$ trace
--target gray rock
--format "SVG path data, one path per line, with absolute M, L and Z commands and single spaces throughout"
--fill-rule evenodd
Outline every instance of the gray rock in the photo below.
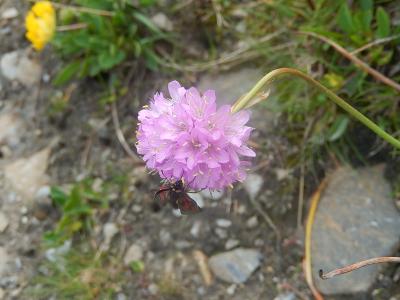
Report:
M 58 262 L 61 266 L 65 264 L 64 256 L 70 251 L 72 243 L 71 240 L 68 240 L 64 242 L 64 244 L 56 248 L 51 248 L 46 250 L 45 255 L 46 258 L 50 261 L 54 263 Z
M 250 276 L 260 265 L 262 257 L 260 252 L 258 250 L 252 249 L 239 248 L 228 252 L 221 253 L 213 256 L 209 259 L 209 264 L 210 268 L 215 275 L 219 278 L 227 282 L 239 284 L 240 283 L 244 283 Z
M 240 241 L 236 239 L 228 239 L 225 244 L 225 249 L 228 250 L 232 249 L 236 247 L 240 244 Z
M 21 158 L 6 165 L 4 171 L 5 177 L 17 193 L 24 198 L 25 201 L 29 201 L 33 199 L 39 189 L 48 183 L 48 177 L 46 174 L 50 152 L 50 146 L 41 151 L 35 153 L 29 157 L 25 158 Z
M 199 237 L 200 232 L 202 224 L 202 222 L 200 221 L 195 221 L 192 226 L 190 232 L 192 236 L 197 238 L 198 237 Z
M 264 182 L 263 177 L 257 174 L 249 174 L 243 183 L 245 189 L 249 195 L 252 199 L 256 199 L 255 198 L 261 189 L 263 185 Z
M 358 293 L 368 291 L 383 265 L 369 266 L 323 282 L 318 276 L 318 270 L 322 269 L 326 272 L 362 260 L 379 256 L 389 256 L 394 254 L 399 244 L 400 236 L 400 215 L 394 205 L 389 185 L 383 177 L 383 165 L 354 170 L 344 167 L 337 170 L 333 173 L 320 201 L 313 226 L 312 237 L 312 256 L 313 272 L 318 289 L 323 293 L 328 295 Z
M 9 223 L 8 219 L 4 213 L 2 212 L 0 212 L 0 233 L 4 232 L 7 227 L 8 227 Z
M 158 286 L 154 283 L 152 283 L 148 286 L 148 290 L 151 295 L 155 295 L 157 294 L 159 290 Z
M 295 300 L 297 299 L 295 294 L 291 292 L 287 292 L 287 293 L 280 294 L 275 297 L 274 300 Z
M 249 218 L 246 222 L 246 227 L 250 228 L 254 228 L 258 226 L 258 220 L 257 216 L 253 216 Z
M 158 13 L 151 18 L 151 19 L 156 26 L 166 31 L 172 31 L 173 29 L 173 24 L 167 16 L 163 13 Z
M 126 300 L 127 299 L 126 295 L 122 293 L 118 293 L 116 299 L 119 300 Z
M 7 53 L 2 56 L 0 62 L 1 71 L 4 77 L 10 80 L 17 80 L 22 84 L 26 86 L 32 86 L 40 81 L 41 73 L 41 66 L 27 57 L 26 51 L 17 50 L 12 52 Z
M 219 228 L 215 228 L 215 230 L 214 230 L 216 235 L 221 239 L 226 239 L 228 237 L 228 233 L 226 229 Z
M 136 244 L 132 244 L 128 249 L 124 257 L 124 264 L 128 266 L 131 262 L 141 260 L 143 257 L 143 251 L 142 247 Z
M 14 18 L 18 16 L 18 12 L 16 8 L 14 7 L 10 7 L 12 8 L 9 8 L 3 11 L 3 13 L 1 15 L 1 19 L 10 19 Z
M 231 226 L 232 225 L 232 221 L 231 221 L 227 219 L 217 219 L 216 221 L 216 225 L 223 228 L 227 228 Z
M 8 113 L 4 113 L 0 115 L 0 144 L 5 144 L 11 148 L 15 148 L 19 146 L 21 138 L 21 132 L 24 132 L 25 128 L 24 127 L 23 122 L 17 113 L 9 112 Z
M 112 239 L 119 231 L 118 226 L 114 223 L 109 222 L 104 225 L 103 230 L 104 241 L 106 244 L 110 244 Z

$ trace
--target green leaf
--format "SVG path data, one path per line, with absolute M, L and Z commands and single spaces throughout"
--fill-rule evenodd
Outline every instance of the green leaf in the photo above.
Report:
M 146 16 L 136 11 L 133 14 L 136 19 L 144 25 L 151 31 L 154 33 L 161 34 L 162 34 L 162 31 Z
M 60 188 L 56 187 L 51 187 L 50 192 L 50 196 L 56 205 L 65 206 L 63 205 L 67 202 L 68 198 L 67 194 L 63 192 Z
M 149 6 L 153 5 L 158 1 L 156 0 L 140 0 L 139 3 L 141 6 Z
M 345 132 L 347 128 L 349 122 L 349 118 L 345 115 L 342 114 L 337 117 L 333 125 L 331 126 L 328 139 L 331 142 L 335 141 L 341 137 Z
M 388 15 L 385 10 L 381 7 L 378 7 L 376 14 L 377 23 L 377 27 L 376 34 L 378 38 L 382 38 L 386 37 L 390 35 L 390 19 Z
M 81 196 L 80 189 L 78 186 L 74 186 L 71 191 L 67 201 L 64 206 L 64 211 L 65 213 L 69 211 L 73 210 L 81 206 L 82 205 L 82 201 Z
M 138 260 L 134 261 L 133 261 L 129 264 L 131 268 L 134 273 L 138 273 L 143 272 L 144 268 L 144 263 L 142 261 Z
M 360 6 L 362 10 L 372 10 L 373 8 L 373 0 L 359 0 Z
M 115 48 L 111 48 L 110 51 L 103 52 L 99 55 L 98 60 L 99 65 L 100 65 L 102 70 L 108 70 L 110 69 L 124 60 L 126 56 L 124 52 L 120 50 L 116 50 Z
M 371 22 L 373 17 L 373 13 L 372 10 L 363 10 L 360 15 L 361 23 L 363 28 L 363 32 L 370 32 L 371 30 Z
M 65 83 L 70 80 L 75 76 L 78 75 L 79 71 L 81 67 L 81 62 L 78 60 L 72 62 L 68 64 L 62 69 L 59 71 L 53 82 L 54 85 L 59 86 Z
M 353 33 L 355 30 L 354 26 L 353 21 L 350 10 L 347 4 L 348 3 L 343 3 L 340 8 L 338 14 L 337 19 L 339 27 L 345 32 L 349 34 Z

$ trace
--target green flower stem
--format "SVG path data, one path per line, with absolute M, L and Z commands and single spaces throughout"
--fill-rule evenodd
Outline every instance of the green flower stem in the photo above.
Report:
M 331 100 L 378 135 L 386 141 L 394 146 L 395 148 L 400 149 L 400 141 L 389 134 L 360 112 L 327 88 L 314 79 L 298 70 L 289 68 L 282 68 L 271 71 L 267 74 L 243 97 L 236 101 L 232 108 L 233 113 L 240 111 L 242 109 L 248 108 L 259 102 L 254 100 L 254 98 L 261 89 L 267 84 L 280 75 L 287 74 L 293 75 L 306 81 L 326 94 Z

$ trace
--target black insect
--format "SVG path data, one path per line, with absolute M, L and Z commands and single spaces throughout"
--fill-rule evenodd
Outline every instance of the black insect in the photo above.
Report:
M 159 198 L 161 206 L 163 206 L 169 202 L 174 209 L 179 209 L 183 215 L 194 214 L 198 213 L 202 210 L 198 205 L 187 193 L 187 191 L 183 181 L 179 180 L 175 182 L 169 182 L 166 184 L 162 185 L 159 189 L 155 194 L 154 198 Z

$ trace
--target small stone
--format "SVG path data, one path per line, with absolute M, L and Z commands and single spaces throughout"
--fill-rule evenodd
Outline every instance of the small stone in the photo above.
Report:
M 254 241 L 254 245 L 257 247 L 262 247 L 265 243 L 266 242 L 262 239 L 259 238 Z
M 117 296 L 117 300 L 127 300 L 127 299 L 126 295 L 122 293 L 118 293 Z
M 9 156 L 13 153 L 11 149 L 16 148 L 20 145 L 21 138 L 21 134 L 24 130 L 24 125 L 22 119 L 17 113 L 9 112 L 8 113 L 4 113 L 0 115 L 0 144 L 5 144 L 2 148 L 2 152 L 4 156 Z
M 67 254 L 71 248 L 72 243 L 71 240 L 68 240 L 64 242 L 64 244 L 56 248 L 51 248 L 47 249 L 45 253 L 45 257 L 51 262 L 56 263 L 63 263 L 63 256 Z
M 152 283 L 148 286 L 148 290 L 150 294 L 155 295 L 158 293 L 159 289 L 157 285 L 153 283 Z
M 132 206 L 132 211 L 135 213 L 140 213 L 142 210 L 142 206 L 135 204 L 133 205 Z
M 0 62 L 0 67 L 1 71 L 5 78 L 12 80 L 17 80 L 22 84 L 29 87 L 39 82 L 41 74 L 41 66 L 27 57 L 26 52 L 17 50 L 12 52 L 7 53 L 2 56 Z
M 97 192 L 101 192 L 103 184 L 103 180 L 100 178 L 98 177 L 94 179 L 92 186 L 93 191 Z
M 213 273 L 219 278 L 226 282 L 239 284 L 245 282 L 250 276 L 260 265 L 262 256 L 258 250 L 252 249 L 238 248 L 228 252 L 221 253 L 213 256 L 209 260 L 209 265 Z
M 181 250 L 190 248 L 193 245 L 188 241 L 184 240 L 180 240 L 175 243 L 176 248 Z
M 236 247 L 240 244 L 240 241 L 235 239 L 228 239 L 225 244 L 225 249 L 228 250 L 232 249 Z
M 14 18 L 18 16 L 18 12 L 16 8 L 14 7 L 10 7 L 12 8 L 9 8 L 3 11 L 3 13 L 1 15 L 1 19 L 10 19 Z
M 217 226 L 224 228 L 227 228 L 231 226 L 232 225 L 232 221 L 231 221 L 227 219 L 217 219 L 216 222 Z
M 20 210 L 20 211 L 22 215 L 26 215 L 28 212 L 28 208 L 26 206 L 22 206 Z
M 6 216 L 3 212 L 0 212 L 0 233 L 4 232 L 8 226 L 9 224 L 9 222 Z
M 274 300 L 295 300 L 297 299 L 295 294 L 291 292 L 287 292 L 287 293 L 280 294 L 275 297 Z
M 1 300 L 5 299 L 5 293 L 4 289 L 0 288 L 0 300 Z
M 245 189 L 249 195 L 251 199 L 255 199 L 255 198 L 261 189 L 263 185 L 264 182 L 263 177 L 257 174 L 249 174 L 243 183 Z
M 195 221 L 192 226 L 190 232 L 190 233 L 192 236 L 197 238 L 199 235 L 202 223 L 201 221 Z
M 5 173 L 5 177 L 10 183 L 14 190 L 27 201 L 31 200 L 40 188 L 48 182 L 48 178 L 46 172 L 48 164 L 48 160 L 50 155 L 50 147 L 38 152 L 27 158 L 21 158 L 5 166 L 4 173 Z
M 47 200 L 50 196 L 51 189 L 50 186 L 46 185 L 39 188 L 35 195 L 35 198 L 40 201 L 41 200 L 45 199 Z
M 233 295 L 235 293 L 237 286 L 236 284 L 233 284 L 229 286 L 226 290 L 227 294 L 229 295 Z
M 159 233 L 159 237 L 161 242 L 163 245 L 163 246 L 167 246 L 171 241 L 171 233 L 167 230 L 164 228 L 162 228 Z
M 288 169 L 284 169 L 279 168 L 275 169 L 275 170 L 278 181 L 281 181 L 287 178 L 288 178 L 292 171 L 293 170 Z
M 106 223 L 103 228 L 103 230 L 104 240 L 106 244 L 110 244 L 110 243 L 112 239 L 119 231 L 118 226 L 114 223 Z
M 124 257 L 124 264 L 128 267 L 130 263 L 134 261 L 138 261 L 142 259 L 143 257 L 143 251 L 142 247 L 136 244 L 132 244 L 126 252 L 125 256 Z
M 246 226 L 249 228 L 253 228 L 257 227 L 258 223 L 258 219 L 257 216 L 254 216 L 250 218 L 246 221 Z
M 168 31 L 172 31 L 173 29 L 173 24 L 165 14 L 160 12 L 153 16 L 151 19 L 156 26 L 163 30 Z
M 27 216 L 23 216 L 21 219 L 21 223 L 25 225 L 28 224 L 29 220 Z
M 228 235 L 227 231 L 224 229 L 220 228 L 216 228 L 215 231 L 216 235 L 221 239 L 226 239 Z
M 44 73 L 46 74 L 43 74 L 42 78 L 43 82 L 48 83 L 49 82 L 51 77 L 50 76 L 48 73 Z

